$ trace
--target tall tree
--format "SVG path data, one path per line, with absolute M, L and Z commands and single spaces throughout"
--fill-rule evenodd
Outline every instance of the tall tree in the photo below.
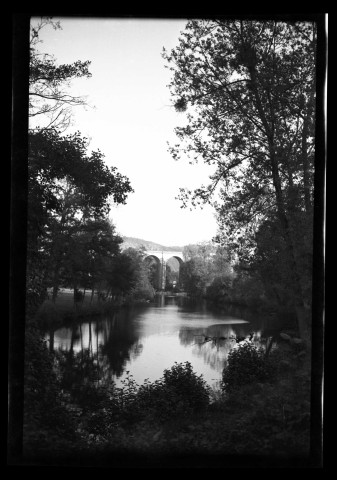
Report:
M 164 50 L 163 55 L 174 75 L 170 85 L 175 108 L 179 111 L 187 111 L 187 124 L 174 130 L 182 143 L 169 148 L 175 160 L 183 154 L 195 161 L 201 159 L 215 168 L 209 184 L 192 191 L 181 190 L 180 198 L 185 206 L 190 199 L 193 204 L 212 201 L 217 211 L 220 233 L 218 238 L 221 242 L 230 244 L 240 254 L 251 258 L 256 248 L 256 233 L 264 222 L 270 218 L 279 223 L 278 230 L 285 244 L 285 258 L 289 272 L 288 278 L 291 283 L 292 301 L 297 310 L 300 324 L 304 328 L 305 307 L 310 303 L 303 286 L 301 259 L 311 257 L 312 246 L 310 240 L 305 245 L 305 253 L 298 241 L 300 224 L 310 236 L 312 220 L 314 157 L 316 24 L 312 23 L 238 20 L 214 20 L 208 21 L 190 21 L 181 36 L 179 44 L 170 54 Z M 219 195 L 213 200 L 215 192 Z
M 49 26 L 57 30 L 62 28 L 60 22 L 55 21 L 50 17 L 42 17 L 38 20 L 32 19 L 30 33 L 30 65 L 29 88 L 29 106 L 30 128 L 36 127 L 40 128 L 56 128 L 60 131 L 65 131 L 71 122 L 72 110 L 74 106 L 86 105 L 87 103 L 84 97 L 72 95 L 69 88 L 73 80 L 79 78 L 90 78 L 91 74 L 88 69 L 91 61 L 76 61 L 70 64 L 65 64 L 57 65 L 54 56 L 46 53 L 41 53 L 38 49 L 38 44 L 42 42 L 41 37 L 41 30 Z
M 120 250 L 119 246 L 122 242 L 122 238 L 115 234 L 115 226 L 108 220 L 104 218 L 84 218 L 82 221 L 78 222 L 72 227 L 68 233 L 68 237 L 63 243 L 63 250 L 64 254 L 61 258 L 61 263 L 59 267 L 63 269 L 63 279 L 64 285 L 73 288 L 74 292 L 74 302 L 76 302 L 78 288 L 91 289 L 92 293 L 92 299 L 96 287 L 101 286 L 104 282 L 115 257 L 120 254 Z
M 54 290 L 53 298 L 56 298 L 62 263 L 67 254 L 72 237 L 88 226 L 89 221 L 102 220 L 106 217 L 110 209 L 111 200 L 118 204 L 125 203 L 128 195 L 132 190 L 129 180 L 120 174 L 115 167 L 108 167 L 104 162 L 104 155 L 99 151 L 87 154 L 87 141 L 78 133 L 62 137 L 52 129 L 29 133 L 29 175 L 28 216 L 28 281 L 37 258 L 44 259 L 45 270 L 50 276 L 52 267 L 52 283 Z
M 137 249 L 129 247 L 122 252 L 121 255 L 116 256 L 113 262 L 110 277 L 108 281 L 111 293 L 115 295 L 129 295 L 135 299 L 152 299 L 154 293 L 154 289 L 150 281 L 150 270 L 149 266 L 144 260 L 145 256 L 143 247 Z
M 184 256 L 184 262 L 181 267 L 181 277 L 184 288 L 191 295 L 196 296 L 206 294 L 207 288 L 216 281 L 232 278 L 232 269 L 230 259 L 226 250 L 222 247 L 220 247 L 211 242 L 203 242 L 196 245 L 189 245 L 185 247 L 183 252 Z

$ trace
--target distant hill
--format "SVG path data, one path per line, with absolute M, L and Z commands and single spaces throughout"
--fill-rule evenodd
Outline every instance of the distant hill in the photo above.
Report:
M 133 237 L 128 237 L 122 236 L 123 242 L 122 246 L 121 244 L 121 249 L 123 250 L 127 248 L 138 248 L 142 246 L 144 246 L 146 250 L 151 250 L 174 251 L 182 251 L 184 247 L 182 246 L 164 246 L 151 241 L 149 241 Z

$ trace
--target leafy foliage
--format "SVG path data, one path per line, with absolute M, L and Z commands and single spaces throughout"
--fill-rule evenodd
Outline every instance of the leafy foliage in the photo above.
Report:
M 204 379 L 193 372 L 192 366 L 189 362 L 179 363 L 175 362 L 171 369 L 165 369 L 163 377 L 159 381 L 152 383 L 145 383 L 139 390 L 139 397 L 142 408 L 149 409 L 155 417 L 167 420 L 178 415 L 190 415 L 194 413 L 205 411 L 209 403 L 209 388 Z
M 300 308 L 308 306 L 308 294 L 310 290 L 312 243 L 311 238 L 313 206 L 315 91 L 316 27 L 315 23 L 247 20 L 190 20 L 179 40 L 178 46 L 170 52 L 164 50 L 163 55 L 172 74 L 170 86 L 173 104 L 178 111 L 186 111 L 186 125 L 174 129 L 180 143 L 169 147 L 170 152 L 176 161 L 184 155 L 192 164 L 201 160 L 215 168 L 208 183 L 192 191 L 182 188 L 179 197 L 183 206 L 212 203 L 216 211 L 219 226 L 218 243 L 229 247 L 244 268 L 249 268 L 265 283 L 282 283 L 282 288 L 274 285 L 280 296 L 280 303 L 285 295 L 288 303 Z M 267 269 L 274 263 L 275 253 L 267 245 L 266 227 L 273 224 L 275 246 L 281 253 L 274 278 L 268 278 Z M 306 231 L 306 242 L 300 243 L 301 230 Z M 253 262 L 257 254 L 262 262 Z
M 193 370 L 189 362 L 180 363 L 175 362 L 171 369 L 165 369 L 162 379 L 152 382 L 146 380 L 140 387 L 134 380 L 130 374 L 123 382 L 125 386 L 116 390 L 119 408 L 119 417 L 128 424 L 138 422 L 143 419 L 152 419 L 157 422 L 166 422 L 178 417 L 184 417 L 207 411 L 209 403 L 210 388 L 202 377 L 202 375 L 198 376 Z
M 279 222 L 273 216 L 260 225 L 255 237 L 256 241 L 256 248 L 254 257 L 250 262 L 250 268 L 259 278 L 269 299 L 274 300 L 278 305 L 289 306 L 293 303 L 293 285 L 292 272 L 287 261 L 288 257 L 287 245 L 280 228 Z M 309 218 L 304 218 L 304 214 L 298 213 L 294 217 L 294 224 L 292 227 L 292 235 L 297 254 L 296 259 L 297 270 L 299 274 L 303 301 L 307 306 L 311 306 L 312 298 L 312 264 L 313 258 L 312 254 L 313 236 L 312 222 Z
M 224 391 L 229 391 L 234 388 L 254 382 L 261 382 L 272 379 L 273 373 L 273 366 L 269 358 L 265 356 L 265 351 L 261 348 L 257 348 L 252 342 L 247 341 L 240 343 L 228 353 L 227 366 L 224 368 L 222 382 Z
M 61 390 L 54 366 L 53 356 L 48 350 L 45 342 L 33 323 L 29 323 L 26 329 L 25 350 L 24 411 L 24 443 L 26 456 L 31 453 L 35 455 L 37 451 L 44 451 L 49 455 L 51 450 L 59 450 L 64 454 L 65 450 L 71 448 L 71 444 L 80 440 L 76 433 L 76 420 L 65 407 L 65 398 Z
M 152 299 L 154 295 L 154 289 L 150 281 L 150 271 L 148 266 L 144 260 L 144 252 L 142 248 L 136 249 L 130 247 L 126 249 L 115 259 L 108 283 L 110 289 L 113 294 L 129 295 L 131 299 L 137 300 L 142 299 Z
M 130 425 L 151 418 L 157 422 L 165 422 L 180 416 L 189 416 L 199 412 L 204 412 L 208 409 L 210 391 L 209 387 L 203 378 L 194 372 L 189 362 L 178 364 L 177 362 L 169 369 L 165 370 L 162 378 L 153 382 L 146 380 L 143 385 L 138 385 L 130 374 L 122 381 L 123 387 L 117 387 L 110 383 L 97 384 L 97 370 L 92 363 L 87 362 L 95 381 L 88 382 L 89 377 L 85 375 L 86 381 L 79 381 L 83 376 L 83 368 L 77 369 L 77 373 L 69 372 L 72 378 L 67 380 L 65 375 L 69 369 L 62 368 L 63 372 L 62 384 L 70 393 L 74 401 L 80 405 L 83 410 L 83 414 L 91 417 L 93 411 L 96 419 L 101 417 L 104 424 L 112 429 L 119 425 Z M 75 370 L 78 364 L 74 363 Z M 89 428 L 87 422 L 85 428 Z M 75 379 L 76 374 L 79 380 Z
M 206 294 L 207 299 L 217 302 L 230 301 L 229 293 L 231 288 L 232 283 L 232 279 L 228 276 L 222 275 L 218 275 L 220 276 L 215 277 L 211 284 L 207 287 Z
M 88 142 L 86 138 L 82 138 L 79 132 L 62 137 L 56 130 L 32 132 L 29 135 L 29 156 L 28 160 L 29 186 L 29 197 L 33 203 L 31 205 L 36 208 L 31 212 L 39 217 L 49 212 L 59 213 L 62 208 L 62 181 L 66 180 L 73 188 L 77 188 L 77 196 L 76 200 L 82 208 L 96 215 L 106 214 L 109 210 L 108 199 L 112 196 L 115 203 L 125 203 L 127 196 L 132 190 L 128 179 L 120 174 L 115 167 L 108 167 L 104 162 L 104 155 L 99 151 L 87 154 Z M 35 211 L 40 205 L 40 210 Z
M 205 242 L 197 245 L 189 245 L 184 248 L 184 255 L 185 261 L 181 268 L 181 281 L 185 290 L 190 295 L 195 296 L 206 295 L 212 295 L 212 283 L 216 284 L 220 282 L 224 286 L 229 287 L 234 277 L 230 257 L 226 249 L 210 242 Z
M 128 194 L 133 191 L 127 178 L 122 176 L 114 167 L 108 168 L 105 164 L 101 152 L 94 152 L 88 157 L 86 150 L 88 141 L 81 137 L 79 133 L 62 137 L 54 130 L 29 133 L 29 181 L 28 204 L 28 277 L 38 257 L 42 260 L 45 282 L 51 283 L 54 289 L 53 299 L 56 295 L 62 277 L 70 279 L 75 289 L 79 280 L 88 283 L 84 276 L 91 275 L 91 281 L 102 267 L 102 258 L 118 253 L 117 245 L 122 241 L 114 232 L 114 228 L 105 218 L 109 211 L 111 196 L 116 203 L 125 203 Z
M 64 253 L 63 262 L 62 266 L 64 270 L 62 279 L 65 286 L 69 285 L 76 289 L 79 286 L 93 290 L 103 284 L 109 274 L 113 264 L 114 258 L 120 254 L 120 249 L 121 237 L 115 234 L 115 227 L 107 219 L 89 220 L 79 223 L 77 230 L 74 229 L 71 236 L 67 241 L 67 249 Z M 82 299 L 79 296 L 78 300 Z

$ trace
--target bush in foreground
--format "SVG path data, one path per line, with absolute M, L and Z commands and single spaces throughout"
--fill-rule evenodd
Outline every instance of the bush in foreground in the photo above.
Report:
M 234 388 L 249 384 L 253 382 L 264 382 L 273 378 L 274 372 L 273 364 L 262 348 L 258 348 L 252 343 L 247 341 L 238 344 L 237 347 L 231 350 L 228 356 L 228 363 L 223 372 L 222 381 L 222 389 L 225 391 L 229 391 Z
M 121 417 L 129 422 L 141 420 L 141 418 L 152 417 L 157 420 L 164 421 L 180 415 L 190 415 L 207 410 L 209 403 L 210 393 L 210 389 L 202 375 L 198 376 L 193 370 L 190 362 L 179 363 L 175 362 L 171 369 L 166 369 L 162 378 L 154 382 L 146 381 L 140 386 L 133 380 L 131 375 L 125 379 L 123 389 L 117 389 L 118 392 L 120 413 Z

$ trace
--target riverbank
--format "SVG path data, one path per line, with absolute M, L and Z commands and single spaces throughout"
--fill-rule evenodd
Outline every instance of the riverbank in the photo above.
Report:
M 150 304 L 154 302 L 156 297 L 185 297 L 188 295 L 184 292 L 156 292 L 152 300 L 144 298 L 137 298 L 130 295 L 124 297 L 106 298 L 101 298 L 97 293 L 92 297 L 90 292 L 82 297 L 80 301 L 74 302 L 74 297 L 73 290 L 65 288 L 61 288 L 54 303 L 49 296 L 38 309 L 35 316 L 38 326 L 43 329 L 54 328 L 60 327 L 61 325 L 87 317 L 98 316 L 115 312 L 121 307 L 125 307 Z
M 144 299 L 138 299 L 130 297 L 120 297 L 105 299 L 101 298 L 96 294 L 91 298 L 91 294 L 83 295 L 81 300 L 75 303 L 74 300 L 73 290 L 62 288 L 59 292 L 54 303 L 50 298 L 46 299 L 38 309 L 36 313 L 35 318 L 39 327 L 43 329 L 51 327 L 56 327 L 60 326 L 64 323 L 82 318 L 102 315 L 113 312 L 124 306 L 139 305 L 150 303 L 150 300 Z
M 187 380 L 196 378 L 192 372 L 186 378 L 186 368 L 175 369 L 175 379 L 182 385 L 191 384 L 192 391 L 186 390 L 186 396 L 167 394 L 164 383 L 137 386 L 131 379 L 117 395 L 105 384 L 80 385 L 74 390 L 74 383 L 66 389 L 58 362 L 52 361 L 55 376 L 53 385 L 44 365 L 44 379 L 36 372 L 31 415 L 26 418 L 24 444 L 25 460 L 28 464 L 83 465 L 105 465 L 113 467 L 161 466 L 174 467 L 176 462 L 188 467 L 203 466 L 229 466 L 261 466 L 310 466 L 310 376 L 311 366 L 309 349 L 299 355 L 298 345 L 285 339 L 273 352 L 275 375 L 267 381 L 248 382 L 228 393 L 213 389 L 209 402 L 196 413 L 189 408 L 191 399 L 200 398 L 202 391 L 200 384 Z M 37 423 L 37 411 L 40 416 L 48 412 L 41 424 Z M 139 389 L 147 394 L 139 397 Z M 40 368 L 43 362 L 39 361 L 36 368 Z M 166 406 L 170 415 L 165 416 Z
M 212 308 L 216 311 L 225 311 L 229 308 L 237 309 L 243 312 L 254 312 L 255 315 L 267 320 L 275 326 L 277 326 L 278 331 L 289 331 L 294 336 L 300 336 L 298 325 L 297 317 L 295 309 L 288 306 L 284 306 L 276 305 L 264 299 L 252 299 L 249 301 L 245 301 L 242 299 L 216 298 L 205 295 L 204 299 L 205 299 L 210 308 Z

